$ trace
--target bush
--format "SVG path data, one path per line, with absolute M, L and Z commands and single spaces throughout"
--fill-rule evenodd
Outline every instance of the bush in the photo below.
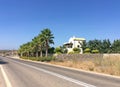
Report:
M 41 60 L 39 61 L 43 62 L 47 59 L 44 57 L 43 57 L 39 59 Z
M 46 60 L 48 62 L 53 60 L 53 57 L 47 57 Z
M 80 49 L 78 48 L 73 48 L 74 53 L 80 53 Z
M 23 56 L 19 58 L 25 59 L 28 59 L 28 57 Z
M 65 49 L 64 48 L 63 53 L 68 53 L 68 51 L 69 50 Z
M 62 53 L 62 51 L 60 47 L 56 47 L 54 51 L 56 52 L 54 53 Z
M 92 53 L 99 53 L 99 50 L 92 50 Z
M 84 53 L 90 53 L 91 51 L 91 49 L 90 48 L 86 48 L 84 51 Z
M 61 52 L 58 52 L 56 53 L 57 55 L 62 54 Z

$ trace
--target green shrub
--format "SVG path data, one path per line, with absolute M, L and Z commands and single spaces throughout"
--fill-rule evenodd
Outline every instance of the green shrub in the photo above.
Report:
M 68 51 L 69 50 L 65 49 L 64 48 L 63 53 L 68 53 Z
M 52 60 L 52 57 L 47 57 L 46 60 L 48 62 Z
M 54 51 L 56 52 L 54 53 L 62 53 L 62 49 L 60 47 L 56 47 Z
M 55 58 L 55 57 L 50 56 L 48 57 L 44 57 L 40 58 L 40 61 L 45 62 L 43 61 L 49 62 L 56 59 Z
M 56 54 L 63 54 L 60 52 L 56 52 Z
M 99 50 L 92 50 L 92 53 L 99 53 Z
M 40 61 L 44 62 L 45 61 L 49 62 L 50 61 L 55 60 L 55 57 L 51 56 L 47 56 L 49 57 L 20 57 L 23 59 L 28 59 L 34 61 Z
M 41 60 L 39 61 L 44 62 L 46 60 L 45 57 L 43 57 L 39 59 Z
M 91 49 L 90 48 L 86 48 L 84 51 L 84 53 L 90 53 L 91 51 Z
M 80 53 L 80 49 L 78 48 L 73 48 L 74 53 Z
M 74 54 L 74 51 L 72 51 L 67 54 Z
M 23 56 L 19 58 L 25 59 L 28 59 L 28 57 Z

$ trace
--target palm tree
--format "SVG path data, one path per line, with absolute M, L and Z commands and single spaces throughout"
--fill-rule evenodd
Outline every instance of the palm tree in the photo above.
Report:
M 54 44 L 53 38 L 54 38 L 52 33 L 51 33 L 50 29 L 45 29 L 41 31 L 41 32 L 38 36 L 34 37 L 35 38 L 31 40 L 33 41 L 24 44 L 20 46 L 19 51 L 18 51 L 21 56 L 31 56 L 32 53 L 33 55 L 34 51 L 36 53 L 36 57 L 40 56 L 37 54 L 39 53 L 39 51 L 42 58 L 42 54 L 44 47 L 46 51 L 46 58 L 48 55 L 48 49 L 50 45 L 50 44 Z
M 37 38 L 38 38 L 38 46 L 40 53 L 41 58 L 43 56 L 42 53 L 44 46 L 44 40 L 42 34 L 39 34 Z
M 34 44 L 32 40 L 29 44 L 29 48 L 30 56 L 33 56 L 34 48 Z
M 19 51 L 22 57 L 23 56 L 28 56 L 28 47 L 27 46 L 28 44 L 27 43 L 22 45 L 21 44 Z
M 21 58 L 23 55 L 23 51 L 22 46 L 23 46 L 22 44 L 18 50 L 18 54 L 20 55 Z
M 51 30 L 47 28 L 45 30 L 44 28 L 41 32 L 41 38 L 43 39 L 45 46 L 46 54 L 46 58 L 48 55 L 48 49 L 50 44 L 54 44 L 53 37 L 54 39 L 52 32 L 51 34 Z
M 34 45 L 34 49 L 36 53 L 36 57 L 38 57 L 38 52 L 40 52 L 40 56 L 42 57 L 42 53 L 44 45 L 44 40 L 41 34 L 40 34 L 37 36 L 32 40 Z
M 38 51 L 39 53 L 38 44 L 38 38 L 36 37 L 35 36 L 33 40 L 32 38 L 33 45 L 34 43 L 33 49 L 34 47 L 34 52 L 36 53 L 36 57 L 38 57 Z

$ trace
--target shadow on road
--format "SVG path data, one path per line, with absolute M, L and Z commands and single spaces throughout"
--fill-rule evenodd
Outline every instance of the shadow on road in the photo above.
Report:
M 0 60 L 0 65 L 4 64 L 8 64 L 8 62 L 6 62 L 1 59 Z

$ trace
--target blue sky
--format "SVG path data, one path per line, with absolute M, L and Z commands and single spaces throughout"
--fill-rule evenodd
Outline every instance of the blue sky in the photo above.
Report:
M 19 48 L 20 45 L 29 41 L 35 36 L 40 33 L 41 30 L 45 28 L 50 28 L 55 37 L 54 41 L 55 43 L 55 47 L 63 44 L 63 43 L 68 41 L 68 40 L 71 36 L 82 37 L 86 38 L 87 42 L 88 40 L 99 39 L 108 39 L 108 38 L 112 41 L 115 39 L 120 39 L 120 0 L 0 0 L 0 49 L 15 49 Z

